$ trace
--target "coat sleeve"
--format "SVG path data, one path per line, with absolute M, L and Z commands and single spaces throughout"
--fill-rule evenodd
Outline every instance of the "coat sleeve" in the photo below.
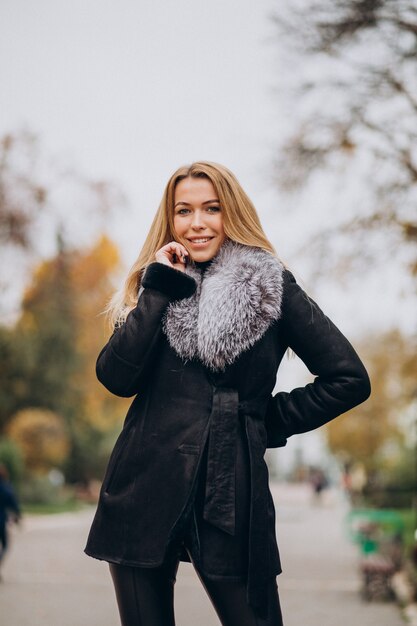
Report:
M 117 328 L 98 356 L 96 367 L 97 378 L 109 391 L 118 396 L 129 397 L 139 392 L 140 385 L 151 361 L 157 354 L 158 345 L 162 330 L 162 318 L 170 302 L 191 296 L 197 287 L 193 278 L 180 271 L 160 263 L 156 262 L 149 265 L 142 281 L 143 290 L 138 300 L 137 306 L 129 313 L 124 324 Z
M 290 271 L 285 270 L 282 312 L 280 324 L 289 346 L 302 360 L 312 374 L 316 376 L 313 382 L 289 392 L 279 392 L 270 399 L 266 418 L 269 446 L 274 447 L 285 445 L 286 439 L 292 435 L 309 431 L 321 426 L 343 413 L 366 400 L 370 394 L 370 380 L 365 368 L 351 344 L 341 332 L 322 311 L 319 307 L 299 286 Z

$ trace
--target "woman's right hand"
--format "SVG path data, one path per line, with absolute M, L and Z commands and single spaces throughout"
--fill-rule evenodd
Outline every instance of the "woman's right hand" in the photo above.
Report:
M 189 254 L 185 247 L 181 244 L 177 242 L 173 241 L 160 248 L 155 255 L 155 260 L 160 263 L 164 264 L 181 271 L 184 271 L 185 269 L 186 260 Z

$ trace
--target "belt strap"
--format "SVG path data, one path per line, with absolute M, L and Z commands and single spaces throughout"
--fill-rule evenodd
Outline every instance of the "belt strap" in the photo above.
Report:
M 234 535 L 235 531 L 235 473 L 236 443 L 239 405 L 238 400 L 238 393 L 235 389 L 221 388 L 214 388 L 213 403 L 211 416 L 207 465 L 207 474 L 204 509 L 203 514 L 204 519 L 225 532 Z

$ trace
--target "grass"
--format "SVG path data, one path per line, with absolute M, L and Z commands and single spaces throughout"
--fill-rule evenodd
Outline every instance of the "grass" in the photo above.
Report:
M 40 503 L 22 504 L 22 510 L 23 514 L 38 515 L 56 514 L 68 512 L 74 512 L 82 510 L 86 508 L 85 503 L 77 500 L 68 500 L 68 501 L 53 503 Z

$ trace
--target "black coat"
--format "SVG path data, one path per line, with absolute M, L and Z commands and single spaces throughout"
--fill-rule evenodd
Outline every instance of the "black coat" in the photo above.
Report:
M 167 546 L 178 528 L 192 492 L 205 443 L 210 436 L 207 472 L 206 518 L 227 534 L 234 534 L 234 443 L 238 421 L 244 424 L 250 455 L 251 501 L 248 582 L 248 599 L 261 613 L 266 611 L 266 580 L 281 570 L 275 536 L 275 512 L 268 485 L 268 471 L 263 457 L 267 446 L 285 445 L 287 437 L 317 428 L 366 399 L 370 392 L 369 377 L 352 345 L 297 284 L 292 274 L 266 252 L 230 243 L 209 268 L 203 278 L 198 270 L 190 268 L 184 273 L 158 263 L 151 264 L 147 269 L 136 308 L 130 312 L 125 323 L 116 330 L 97 358 L 97 376 L 107 389 L 119 396 L 135 396 L 110 459 L 102 487 L 98 507 L 86 547 L 87 554 L 107 561 L 136 566 L 156 566 L 162 563 Z M 279 364 L 290 346 L 317 378 L 306 386 L 272 396 Z M 209 343 L 214 335 L 215 347 Z

